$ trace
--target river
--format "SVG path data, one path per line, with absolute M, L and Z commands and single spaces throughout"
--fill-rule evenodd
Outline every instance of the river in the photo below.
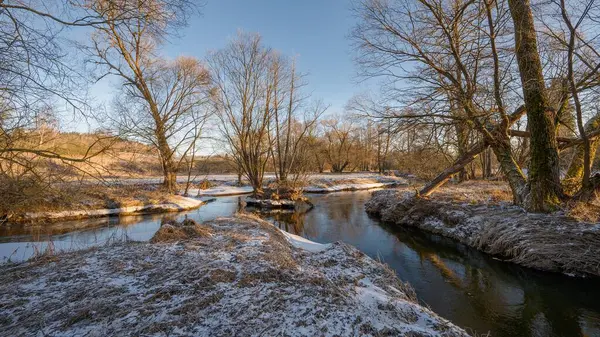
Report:
M 369 199 L 370 191 L 362 191 L 309 196 L 317 206 L 306 214 L 284 214 L 264 216 L 282 229 L 320 243 L 342 241 L 351 244 L 370 256 L 384 262 L 396 271 L 399 277 L 413 286 L 420 301 L 442 316 L 478 336 L 539 336 L 600 336 L 600 281 L 596 279 L 578 279 L 562 275 L 540 272 L 497 260 L 487 255 L 443 237 L 406 229 L 389 227 L 368 216 L 364 210 L 364 203 Z M 20 261 L 47 249 L 57 251 L 78 249 L 124 240 L 148 241 L 160 225 L 162 214 L 104 219 L 97 219 L 63 223 L 41 228 L 16 226 L 0 228 L 0 260 Z M 233 214 L 238 210 L 240 197 L 222 197 L 196 210 L 176 215 L 202 221 Z

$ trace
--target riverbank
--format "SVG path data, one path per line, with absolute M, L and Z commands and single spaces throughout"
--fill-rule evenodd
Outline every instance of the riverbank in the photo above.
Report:
M 600 277 L 600 257 L 597 253 L 600 249 L 600 224 L 577 220 L 562 213 L 544 214 L 527 213 L 519 207 L 513 206 L 507 200 L 506 192 L 489 184 L 481 186 L 477 191 L 477 185 L 472 184 L 468 189 L 453 186 L 443 187 L 439 194 L 430 199 L 414 198 L 414 192 L 405 189 L 376 191 L 365 205 L 365 211 L 391 225 L 414 227 L 450 238 L 506 261 L 540 270 L 584 277 L 589 276 Z M 469 191 L 470 195 L 465 195 L 464 191 Z
M 164 195 L 161 199 L 152 201 L 148 204 L 134 205 L 114 208 L 92 209 L 69 210 L 56 212 L 27 212 L 22 215 L 19 221 L 24 222 L 48 221 L 52 222 L 56 221 L 82 219 L 110 216 L 137 215 L 143 214 L 158 213 L 180 212 L 194 209 L 202 206 L 205 202 L 201 200 L 177 195 Z
M 40 223 L 103 217 L 186 211 L 200 207 L 205 203 L 197 198 L 230 196 L 250 194 L 253 189 L 249 186 L 235 186 L 236 175 L 217 175 L 212 177 L 222 180 L 204 180 L 193 183 L 184 197 L 185 190 L 179 190 L 180 195 L 171 195 L 167 193 L 151 179 L 144 180 L 140 179 L 108 182 L 101 184 L 86 183 L 82 184 L 66 183 L 43 192 L 38 196 L 23 197 L 23 202 L 15 206 L 7 204 L 5 214 L 0 214 L 0 226 L 4 223 Z M 306 193 L 327 193 L 399 186 L 409 184 L 405 178 L 373 174 L 356 173 L 358 174 L 321 174 L 312 176 L 307 182 Z
M 465 332 L 418 304 L 410 287 L 399 281 L 394 272 L 350 246 L 342 243 L 322 245 L 291 235 L 286 235 L 268 223 L 251 216 L 237 216 L 199 224 L 192 223 L 185 229 L 172 225 L 161 230 L 150 243 L 123 243 L 83 251 L 57 255 L 34 261 L 0 267 L 0 302 L 6 304 L 0 308 L 0 334 L 13 335 L 58 334 L 67 336 L 99 333 L 105 335 L 126 334 L 137 335 L 209 335 L 216 336 L 245 335 L 334 336 L 369 335 L 468 336 Z
M 31 196 L 22 196 L 22 202 L 15 204 L 4 205 L 0 214 L 0 225 L 8 223 L 39 223 L 124 215 L 132 215 L 156 213 L 176 212 L 195 209 L 204 204 L 202 200 L 167 193 L 158 186 L 148 185 L 99 185 L 77 184 L 64 184 L 60 186 L 51 187 Z

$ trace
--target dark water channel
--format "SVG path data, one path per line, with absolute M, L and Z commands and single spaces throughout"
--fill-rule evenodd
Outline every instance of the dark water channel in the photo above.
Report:
M 578 279 L 565 276 L 539 272 L 502 262 L 445 238 L 411 230 L 393 228 L 379 223 L 364 212 L 364 203 L 369 199 L 370 191 L 310 196 L 317 207 L 305 214 L 279 215 L 267 217 L 284 230 L 321 243 L 343 241 L 353 245 L 370 256 L 386 263 L 396 270 L 400 278 L 412 285 L 421 301 L 437 313 L 480 337 L 489 332 L 491 336 L 600 336 L 600 280 Z M 148 240 L 158 228 L 162 215 L 144 216 L 70 222 L 40 229 L 18 227 L 0 228 L 0 260 L 21 260 L 46 249 L 63 250 L 83 248 L 125 238 L 132 240 Z M 233 214 L 239 207 L 239 197 L 223 197 L 194 211 L 186 213 L 188 217 L 202 221 Z

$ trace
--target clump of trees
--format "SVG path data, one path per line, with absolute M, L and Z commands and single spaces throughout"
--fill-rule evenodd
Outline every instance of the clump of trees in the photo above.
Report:
M 591 177 L 592 141 L 596 135 L 592 117 L 587 129 L 583 117 L 597 114 L 596 91 L 598 80 L 597 34 L 591 34 L 599 13 L 594 1 L 556 1 L 540 4 L 534 9 L 528 0 L 486 1 L 432 0 L 410 0 L 392 1 L 364 0 L 357 3 L 355 10 L 360 22 L 351 35 L 359 53 L 357 60 L 365 77 L 385 77 L 387 85 L 383 87 L 381 104 L 371 110 L 371 115 L 380 120 L 392 120 L 398 124 L 427 125 L 431 130 L 442 129 L 455 135 L 457 157 L 451 165 L 422 189 L 420 195 L 428 195 L 490 148 L 512 190 L 515 203 L 535 212 L 554 210 L 570 198 L 589 199 L 598 186 L 598 178 Z M 578 181 L 579 188 L 566 189 L 561 182 L 559 151 L 573 146 L 581 148 L 571 163 L 575 166 L 569 179 Z M 559 137 L 560 130 L 571 126 L 572 116 L 576 122 L 578 138 Z M 527 141 L 518 143 L 527 146 L 527 162 L 523 163 L 514 137 L 526 137 Z M 410 85 L 399 85 L 401 81 Z
M 297 72 L 294 61 L 263 45 L 259 35 L 253 34 L 239 33 L 236 39 L 230 42 L 224 49 L 214 52 L 209 56 L 208 61 L 214 86 L 213 97 L 214 107 L 220 122 L 219 127 L 236 162 L 240 172 L 248 179 L 256 196 L 263 195 L 263 182 L 266 169 L 270 163 L 276 175 L 278 188 L 295 188 L 299 178 L 305 173 L 308 168 L 304 159 L 308 154 L 308 139 L 319 118 L 326 109 L 321 103 L 307 104 L 308 97 L 300 91 L 304 84 L 302 75 Z

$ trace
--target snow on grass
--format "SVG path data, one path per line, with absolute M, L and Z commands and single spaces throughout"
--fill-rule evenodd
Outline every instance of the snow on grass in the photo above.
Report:
M 309 193 L 328 193 L 344 191 L 354 191 L 390 187 L 409 184 L 404 178 L 389 176 L 384 176 L 372 173 L 352 173 L 350 174 L 315 174 L 309 176 L 308 186 L 304 188 L 304 192 Z M 218 196 L 227 196 L 249 194 L 254 190 L 249 186 L 232 186 L 233 178 L 237 179 L 237 176 L 231 176 L 230 179 L 222 175 L 212 177 L 223 179 L 221 180 L 210 180 L 220 182 L 218 186 L 206 189 L 189 189 L 188 195 L 207 196 L 215 197 Z M 266 175 L 265 179 L 275 179 L 272 176 Z
M 196 195 L 202 197 L 206 196 L 208 197 L 227 196 L 240 195 L 252 193 L 253 190 L 251 186 L 237 186 L 222 185 L 207 189 L 191 189 L 187 192 L 191 195 Z
M 316 246 L 296 237 L 285 235 L 273 226 L 255 217 L 239 216 L 235 218 L 224 218 L 200 225 L 212 234 L 173 242 L 147 243 L 125 243 L 55 256 L 44 261 L 34 261 L 0 267 L 0 335 L 12 336 L 31 335 L 90 336 L 94 335 L 193 336 L 370 336 L 393 335 L 428 336 L 468 336 L 465 332 L 418 304 L 411 288 L 399 280 L 393 271 L 348 245 L 340 243 Z
M 349 191 L 366 190 L 371 189 L 388 187 L 395 186 L 397 183 L 359 183 L 355 184 L 344 184 L 336 185 L 329 187 L 308 187 L 304 189 L 304 192 L 309 193 L 328 193 L 344 191 Z
M 205 203 L 202 200 L 180 196 L 171 196 L 167 202 L 156 204 L 130 206 L 118 208 L 96 209 L 87 209 L 52 212 L 43 212 L 25 213 L 23 220 L 28 221 L 41 219 L 54 221 L 59 220 L 87 218 L 109 216 L 136 214 L 166 212 L 173 212 L 189 210 L 199 207 Z
M 348 175 L 346 178 L 337 178 L 329 177 L 313 178 L 308 182 L 309 186 L 303 189 L 305 193 L 328 193 L 344 191 L 351 191 L 364 190 L 397 186 L 402 185 L 407 185 L 408 183 L 404 178 L 389 176 L 376 175 L 365 177 Z

